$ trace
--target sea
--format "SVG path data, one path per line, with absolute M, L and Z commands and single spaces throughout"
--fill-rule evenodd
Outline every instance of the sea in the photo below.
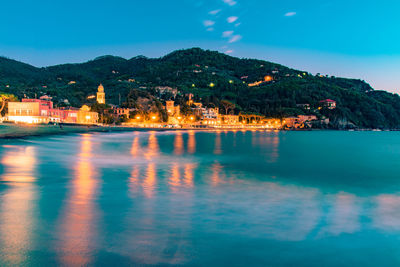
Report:
M 179 131 L 76 134 L 9 140 L 0 140 L 0 266 L 400 266 L 400 132 L 298 131 L 211 131 L 181 130 Z

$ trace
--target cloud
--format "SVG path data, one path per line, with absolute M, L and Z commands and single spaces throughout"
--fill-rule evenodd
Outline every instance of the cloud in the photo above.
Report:
M 207 31 L 214 31 L 214 28 L 213 27 L 209 27 L 208 29 L 207 27 Z
M 236 22 L 235 27 L 237 27 L 241 25 L 241 23 L 237 23 Z
M 208 13 L 211 15 L 216 15 L 221 12 L 221 9 L 217 9 L 219 10 L 213 10 Z
M 215 23 L 215 21 L 209 20 L 205 20 L 204 22 L 203 20 L 203 24 L 205 27 L 209 27 L 214 25 Z
M 226 38 L 232 36 L 234 32 L 235 31 L 225 31 L 222 33 L 222 37 Z
M 238 17 L 236 16 L 231 16 L 227 18 L 228 23 L 233 23 L 238 20 Z
M 231 6 L 233 6 L 237 4 L 238 3 L 234 0 L 222 0 L 223 2 Z
M 242 37 L 241 35 L 234 35 L 229 39 L 229 43 L 234 43 L 239 41 L 243 38 Z
M 235 51 L 231 49 L 229 50 L 228 50 L 224 53 L 229 54 L 230 54 L 234 52 Z
M 295 12 L 289 12 L 287 13 L 283 16 L 290 17 L 294 16 L 298 13 Z

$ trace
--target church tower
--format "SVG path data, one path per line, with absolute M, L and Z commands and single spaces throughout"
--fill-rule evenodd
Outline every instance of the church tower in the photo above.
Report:
M 104 88 L 102 84 L 101 83 L 98 87 L 97 98 L 97 103 L 101 104 L 105 104 L 105 95 Z

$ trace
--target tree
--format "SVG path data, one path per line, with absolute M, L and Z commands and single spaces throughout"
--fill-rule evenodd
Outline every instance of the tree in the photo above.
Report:
M 234 110 L 235 106 L 235 104 L 227 100 L 221 100 L 220 103 L 224 108 L 226 115 L 230 114 L 229 113 L 229 111 Z
M 1 118 L 4 110 L 5 112 L 6 104 L 10 101 L 16 101 L 17 99 L 13 94 L 1 93 L 0 94 L 0 116 Z

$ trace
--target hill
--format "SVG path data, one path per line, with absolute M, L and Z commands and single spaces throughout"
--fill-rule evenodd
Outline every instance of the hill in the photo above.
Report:
M 223 107 L 220 100 L 228 100 L 236 105 L 235 112 L 256 113 L 274 117 L 281 117 L 308 113 L 329 117 L 332 122 L 331 126 L 337 128 L 347 127 L 351 125 L 368 128 L 400 128 L 400 97 L 396 94 L 375 90 L 368 84 L 360 80 L 314 75 L 270 62 L 253 59 L 240 59 L 216 52 L 203 50 L 199 48 L 194 48 L 173 52 L 161 58 L 149 58 L 138 56 L 128 60 L 120 57 L 105 56 L 80 64 L 66 64 L 42 68 L 36 68 L 27 64 L 0 57 L 0 90 L 21 97 L 48 94 L 54 97 L 55 102 L 61 105 L 64 99 L 68 99 L 72 105 L 77 106 L 87 102 L 87 96 L 94 93 L 99 83 L 103 83 L 106 89 L 108 103 L 118 104 L 121 98 L 124 103 L 133 90 L 145 91 L 150 94 L 157 95 L 154 88 L 158 86 L 177 87 L 181 94 L 192 93 L 206 105 Z M 337 101 L 337 108 L 333 110 L 324 109 L 318 110 L 320 100 L 329 98 Z M 306 110 L 299 107 L 299 104 L 309 104 L 311 108 Z M 167 99 L 172 96 L 162 96 Z

